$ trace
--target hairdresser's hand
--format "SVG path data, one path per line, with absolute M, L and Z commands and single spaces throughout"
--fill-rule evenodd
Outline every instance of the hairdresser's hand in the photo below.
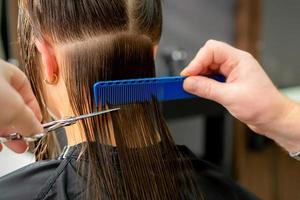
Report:
M 295 124 L 294 128 L 299 130 L 298 136 L 292 133 L 293 130 L 289 131 L 289 123 L 296 118 L 300 118 L 299 106 L 282 95 L 276 88 L 257 61 L 248 53 L 234 48 L 222 42 L 210 40 L 200 50 L 197 55 L 187 68 L 182 71 L 181 76 L 189 76 L 184 83 L 184 88 L 189 92 L 197 95 L 217 102 L 221 104 L 234 116 L 248 125 L 253 130 L 258 133 L 263 134 L 273 139 L 279 143 L 289 151 L 300 151 L 300 127 L 295 127 L 300 125 Z M 219 73 L 225 75 L 227 79 L 226 83 L 220 83 L 204 76 L 214 73 Z M 292 140 L 298 139 L 298 143 L 293 144 Z
M 25 74 L 16 67 L 1 60 L 0 61 L 0 137 L 9 133 L 17 132 L 25 136 L 28 136 L 42 131 L 41 125 L 39 121 L 41 117 L 40 109 L 31 89 L 29 82 Z M 13 150 L 18 153 L 24 152 L 27 148 L 27 144 L 23 141 L 15 141 L 13 142 L 8 142 L 6 145 Z M 3 146 L 0 143 L 0 152 Z

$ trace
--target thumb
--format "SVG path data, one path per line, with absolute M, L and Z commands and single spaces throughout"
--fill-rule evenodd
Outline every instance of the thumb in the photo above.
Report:
M 225 99 L 224 100 L 226 87 L 225 84 L 227 83 L 222 83 L 210 78 L 202 76 L 190 76 L 185 79 L 183 87 L 188 92 L 198 96 L 204 98 L 215 101 L 221 104 L 223 104 Z

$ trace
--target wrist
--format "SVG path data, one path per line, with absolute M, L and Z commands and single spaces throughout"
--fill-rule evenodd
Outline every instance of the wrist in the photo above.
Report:
M 292 101 L 285 97 L 283 97 L 282 101 L 283 103 L 278 108 L 274 109 L 279 111 L 275 114 L 278 116 L 274 116 L 273 120 L 261 127 L 266 136 L 272 139 L 276 142 L 282 147 L 289 152 L 296 152 L 300 151 L 300 105 Z
M 298 103 L 292 102 L 288 115 L 279 122 L 278 128 L 276 132 L 274 132 L 274 140 L 281 146 L 289 152 L 296 152 L 300 151 L 300 107 Z

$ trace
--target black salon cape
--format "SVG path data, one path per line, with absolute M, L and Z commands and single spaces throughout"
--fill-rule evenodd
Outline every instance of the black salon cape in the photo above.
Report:
M 78 182 L 76 168 L 76 161 L 79 151 L 78 145 L 70 147 L 70 148 L 64 156 L 56 160 L 46 161 L 40 161 L 24 167 L 12 173 L 0 178 L 0 200 L 48 200 L 52 199 L 59 200 L 80 200 L 82 197 L 82 193 L 78 187 Z M 246 191 L 231 180 L 224 176 L 215 169 L 215 167 L 205 161 L 198 159 L 186 146 L 178 146 L 179 150 L 183 153 L 184 156 L 192 161 L 198 177 L 196 179 L 200 187 L 205 200 L 257 200 L 258 198 Z

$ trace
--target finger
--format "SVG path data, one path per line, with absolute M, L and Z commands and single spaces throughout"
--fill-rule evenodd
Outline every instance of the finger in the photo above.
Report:
M 3 146 L 2 148 L 2 144 L 0 144 L 0 151 L 1 153 Z
M 25 152 L 28 147 L 27 143 L 24 141 L 9 141 L 11 142 L 6 142 L 5 145 L 9 148 L 17 153 L 21 153 Z M 10 127 L 5 127 L 7 128 L 0 129 L 0 135 L 7 135 L 13 133 L 17 132 L 16 131 L 16 130 Z M 0 148 L 2 148 L 1 143 L 0 146 L 1 146 Z
M 191 62 L 181 73 L 182 76 L 193 76 L 207 73 L 211 70 L 216 71 L 226 76 L 228 76 L 231 71 L 235 66 L 235 64 L 237 61 L 237 57 L 236 57 L 238 50 L 225 43 L 219 41 L 211 40 L 210 40 L 206 42 L 206 43 L 199 51 L 196 56 Z
M 21 134 L 24 136 L 31 136 L 35 134 L 40 133 L 43 131 L 41 124 L 32 111 L 29 107 L 24 105 L 20 111 L 20 114 L 15 116 L 15 117 L 12 123 L 12 127 L 16 130 L 16 132 Z
M 15 69 L 10 81 L 11 85 L 19 94 L 23 99 L 25 103 L 34 113 L 37 118 L 41 121 L 42 117 L 39 105 L 35 97 L 31 88 L 29 80 L 27 78 L 24 73 L 14 67 Z
M 20 141 L 12 141 L 5 143 L 6 146 L 12 150 L 17 153 L 25 153 L 23 152 L 27 151 L 28 147 L 27 143 L 24 141 L 18 140 Z
M 192 76 L 187 78 L 186 78 L 184 82 L 184 89 L 188 92 L 196 95 L 200 97 L 212 100 L 217 102 L 223 104 L 225 103 L 226 91 L 226 86 L 225 84 L 203 76 Z
M 4 105 L 1 111 L 2 112 L 6 114 L 4 115 L 0 115 L 0 121 L 1 127 L 11 127 L 13 128 L 19 133 L 27 136 L 38 133 L 42 131 L 42 129 L 41 125 L 39 121 L 35 116 L 33 112 L 29 107 L 25 105 L 24 101 L 18 92 L 17 92 L 6 82 L 2 82 L 0 86 L 0 93 L 5 95 L 8 98 L 0 98 L 0 105 Z

